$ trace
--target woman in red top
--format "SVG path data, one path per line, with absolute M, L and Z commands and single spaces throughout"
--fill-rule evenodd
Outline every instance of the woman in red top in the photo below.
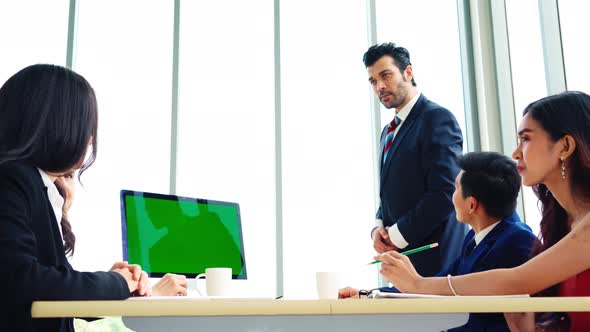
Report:
M 385 253 L 374 258 L 383 261 L 381 273 L 403 292 L 460 295 L 531 294 L 544 291 L 562 296 L 590 296 L 590 96 L 581 92 L 565 92 L 541 99 L 527 106 L 518 130 L 519 144 L 512 156 L 518 161 L 518 169 L 524 185 L 532 186 L 541 203 L 542 216 L 540 242 L 533 250 L 533 258 L 523 265 L 510 269 L 491 270 L 484 272 L 444 278 L 424 278 L 418 275 L 408 259 L 396 252 Z M 590 331 L 590 313 L 569 313 L 571 331 Z M 516 330 L 531 331 L 535 329 L 531 315 L 526 315 L 527 319 L 514 320 Z

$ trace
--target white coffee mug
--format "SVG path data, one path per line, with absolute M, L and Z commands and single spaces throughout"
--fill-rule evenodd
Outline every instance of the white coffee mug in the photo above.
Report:
M 204 273 L 200 274 L 196 276 L 196 289 L 198 293 L 202 296 L 229 296 L 230 284 L 232 277 L 232 268 L 207 268 Z M 206 286 L 206 293 L 199 289 L 198 279 L 205 278 Z
M 338 299 L 338 292 L 340 285 L 340 280 L 341 276 L 339 272 L 317 272 L 316 275 L 317 287 L 318 299 Z

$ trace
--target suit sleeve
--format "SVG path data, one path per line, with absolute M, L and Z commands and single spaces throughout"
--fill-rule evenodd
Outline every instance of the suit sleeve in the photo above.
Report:
M 460 262 L 460 258 L 458 258 L 449 265 L 445 267 L 442 271 L 438 272 L 434 277 L 446 277 L 448 274 L 455 275 L 459 264 Z
M 415 165 L 421 167 L 424 174 L 427 189 L 414 207 L 405 214 L 396 220 L 399 230 L 407 242 L 411 245 L 421 243 L 444 222 L 446 222 L 453 208 L 451 197 L 454 190 L 454 180 L 459 171 L 457 156 L 462 154 L 462 134 L 457 122 L 454 117 L 449 111 L 443 109 L 431 114 L 425 114 L 424 141 L 422 152 L 422 165 Z
M 124 299 L 130 296 L 128 287 L 124 278 L 115 272 L 78 272 L 65 265 L 57 266 L 45 266 L 37 261 L 37 253 L 45 248 L 38 248 L 36 244 L 36 235 L 29 226 L 33 214 L 32 210 L 35 203 L 31 190 L 31 184 L 21 177 L 4 173 L 0 175 L 0 264 L 3 270 L 0 274 L 0 287 L 2 287 L 2 302 L 9 303 L 29 303 L 36 300 L 91 300 Z M 49 234 L 37 234 L 37 236 L 52 236 Z

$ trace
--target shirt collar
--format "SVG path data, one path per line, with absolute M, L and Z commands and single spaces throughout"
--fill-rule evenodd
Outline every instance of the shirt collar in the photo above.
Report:
M 60 236 L 61 234 L 61 226 L 62 212 L 64 201 L 63 197 L 59 193 L 54 183 L 46 172 L 38 168 L 39 173 L 41 176 L 43 183 L 47 189 L 48 198 L 53 210 L 58 226 L 60 230 Z
M 476 234 L 474 238 L 476 245 L 478 245 L 493 229 L 497 226 L 500 221 L 498 221 L 493 224 L 480 231 L 480 232 Z
M 38 171 L 41 176 L 42 180 L 44 184 L 47 188 L 54 187 L 55 187 L 55 185 L 54 183 L 46 172 L 38 168 Z M 57 188 L 56 189 L 57 191 Z
M 421 94 L 420 92 L 417 92 L 415 96 L 403 107 L 396 112 L 396 116 L 399 117 L 402 122 L 406 119 L 410 112 L 413 108 L 419 98 Z

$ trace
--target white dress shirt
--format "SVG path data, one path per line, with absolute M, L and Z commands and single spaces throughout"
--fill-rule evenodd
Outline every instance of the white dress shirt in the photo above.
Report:
M 60 236 L 62 236 L 62 241 L 63 239 L 62 231 L 61 227 L 62 211 L 64 203 L 64 199 L 59 193 L 55 184 L 51 180 L 49 176 L 44 170 L 38 169 L 43 181 L 44 185 L 46 186 L 49 200 L 56 218 L 57 223 L 59 230 Z
M 487 227 L 476 234 L 475 234 L 474 238 L 476 246 L 496 227 L 499 223 L 501 221 L 498 221 L 493 224 Z

